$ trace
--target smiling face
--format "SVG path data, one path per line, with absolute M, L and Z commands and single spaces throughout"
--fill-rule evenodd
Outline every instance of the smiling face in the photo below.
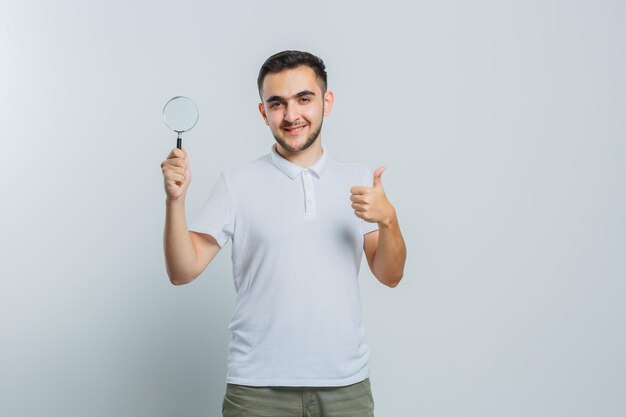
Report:
M 333 95 L 331 91 L 322 92 L 314 70 L 307 66 L 299 66 L 295 68 L 267 74 L 264 79 L 261 91 L 262 103 L 259 103 L 259 110 L 265 122 L 269 127 L 279 146 L 288 152 L 300 152 L 305 150 L 315 143 L 320 135 L 324 116 L 329 116 L 333 101 Z

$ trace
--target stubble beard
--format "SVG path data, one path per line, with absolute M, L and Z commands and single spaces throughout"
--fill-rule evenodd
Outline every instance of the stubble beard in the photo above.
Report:
M 318 138 L 322 128 L 323 122 L 323 117 L 317 129 L 310 134 L 304 144 L 300 147 L 296 148 L 288 144 L 280 137 L 274 134 L 273 135 L 275 139 L 282 148 L 290 152 L 300 152 L 305 150 L 311 146 Z

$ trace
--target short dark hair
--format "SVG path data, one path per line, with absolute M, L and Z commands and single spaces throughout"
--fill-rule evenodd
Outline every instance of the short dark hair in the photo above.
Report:
M 258 89 L 260 94 L 265 76 L 270 73 L 276 73 L 288 69 L 293 69 L 302 65 L 310 67 L 315 73 L 323 93 L 327 91 L 327 75 L 324 63 L 322 59 L 310 53 L 293 50 L 286 50 L 275 54 L 269 57 L 260 68 L 259 74 L 257 80 Z

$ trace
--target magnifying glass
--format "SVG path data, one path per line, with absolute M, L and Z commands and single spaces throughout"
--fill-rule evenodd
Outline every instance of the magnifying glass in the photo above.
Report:
M 190 98 L 183 96 L 176 96 L 169 100 L 165 105 L 163 109 L 163 118 L 166 126 L 178 134 L 177 141 L 177 148 L 180 149 L 182 145 L 182 139 L 181 134 L 190 130 L 195 126 L 199 117 L 197 106 Z

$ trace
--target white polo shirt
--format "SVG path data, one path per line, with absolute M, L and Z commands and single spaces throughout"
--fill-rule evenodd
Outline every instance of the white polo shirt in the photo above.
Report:
M 329 156 L 325 148 L 321 158 L 312 166 L 306 169 L 291 163 L 278 154 L 273 145 L 270 153 L 249 163 L 235 166 L 221 174 L 201 212 L 191 224 L 190 230 L 213 236 L 221 247 L 232 239 L 233 276 L 236 293 L 236 301 L 229 328 L 230 332 L 227 383 L 254 386 L 344 386 L 362 381 L 369 376 L 369 348 L 364 342 L 359 289 L 357 278 L 363 253 L 363 235 L 378 229 L 378 224 L 362 221 L 352 211 L 349 188 L 356 185 L 372 186 L 372 171 L 360 165 L 340 162 Z

